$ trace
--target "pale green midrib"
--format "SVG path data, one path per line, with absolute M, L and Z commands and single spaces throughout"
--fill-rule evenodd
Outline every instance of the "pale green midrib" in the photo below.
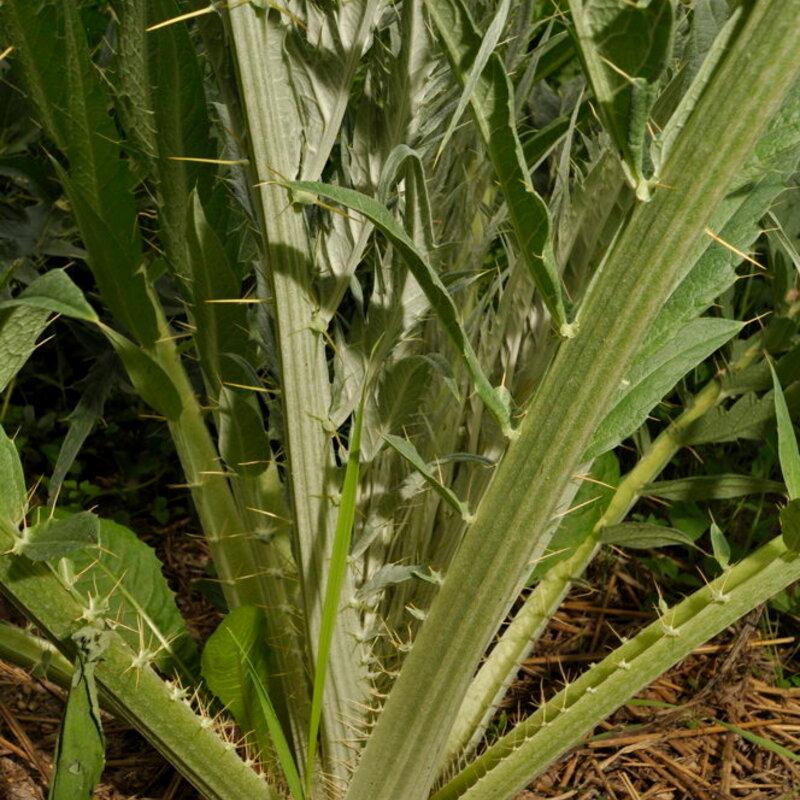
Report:
M 762 130 L 797 75 L 799 58 L 791 32 L 800 4 L 795 0 L 787 4 L 759 3 L 751 14 L 748 40 L 741 36 L 688 122 L 664 170 L 663 183 L 680 188 L 659 190 L 650 204 L 635 211 L 592 294 L 582 306 L 580 335 L 562 345 L 550 372 L 523 421 L 519 440 L 511 444 L 480 506 L 476 522 L 469 531 L 390 696 L 357 769 L 347 800 L 368 800 L 378 792 L 411 800 L 424 797 L 431 785 L 451 721 L 466 688 L 470 672 L 507 609 L 525 562 L 537 556 L 546 544 L 542 535 L 573 466 L 580 458 L 652 319 L 682 274 L 683 261 Z M 433 713 L 420 720 L 416 698 L 423 697 Z M 641 252 L 650 241 L 655 250 L 645 269 Z M 525 534 L 540 531 L 535 547 Z M 564 398 L 570 398 L 571 414 L 564 414 Z M 480 592 L 464 592 L 465 585 L 480 586 Z M 608 309 L 620 309 L 614 320 Z M 686 178 L 694 179 L 682 193 Z M 546 420 L 555 411 L 554 424 Z
M 264 182 L 279 177 L 270 170 L 297 170 L 289 149 L 289 135 L 281 126 L 290 127 L 263 67 L 268 40 L 267 18 L 248 6 L 238 6 L 229 13 L 243 106 L 248 126 L 254 168 L 260 183 L 257 190 L 267 253 L 264 267 L 273 292 L 271 304 L 279 353 L 290 494 L 304 610 L 304 633 L 312 665 L 319 639 L 326 572 L 333 540 L 336 512 L 328 496 L 339 488 L 330 486 L 332 454 L 329 438 L 322 425 L 329 411 L 330 388 L 323 339 L 309 328 L 314 310 L 310 290 L 312 262 L 302 213 L 289 206 L 286 192 Z M 352 756 L 348 742 L 354 736 L 347 724 L 355 718 L 367 695 L 365 672 L 354 637 L 359 622 L 353 609 L 343 609 L 334 633 L 324 703 L 321 751 L 327 771 L 343 779 Z M 343 589 L 345 598 L 354 594 L 350 580 Z M 298 741 L 297 752 L 306 750 Z

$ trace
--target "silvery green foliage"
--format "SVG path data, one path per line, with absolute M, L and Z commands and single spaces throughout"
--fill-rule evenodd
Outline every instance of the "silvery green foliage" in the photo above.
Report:
M 697 644 L 797 577 L 795 506 L 783 511 L 784 537 L 728 566 L 720 533 L 713 548 L 726 570 L 473 760 L 496 702 L 563 596 L 602 546 L 652 547 L 684 540 L 677 532 L 624 522 L 628 511 L 681 446 L 765 433 L 779 408 L 784 473 L 793 487 L 796 466 L 786 421 L 797 402 L 795 322 L 779 299 L 779 322 L 749 340 L 739 338 L 743 322 L 708 308 L 746 271 L 738 268 L 799 161 L 798 57 L 791 33 L 799 2 L 758 2 L 728 18 L 726 3 L 628 3 L 573 0 L 568 16 L 541 18 L 543 3 L 479 4 L 459 0 L 243 2 L 183 19 L 175 0 L 114 0 L 119 48 L 101 75 L 91 57 L 77 2 L 5 0 L 2 13 L 36 117 L 59 155 L 56 164 L 98 287 L 100 315 L 64 273 L 53 270 L 0 302 L 0 380 L 9 384 L 55 311 L 101 330 L 142 399 L 163 415 L 181 461 L 231 614 L 205 652 L 202 675 L 277 774 L 266 784 L 231 752 L 150 665 L 198 679 L 194 658 L 152 558 L 90 514 L 34 526 L 14 445 L 0 440 L 0 535 L 9 552 L 0 558 L 0 582 L 76 666 L 78 685 L 91 688 L 75 637 L 81 619 L 109 636 L 95 671 L 107 703 L 132 720 L 209 798 L 275 797 L 285 784 L 297 798 L 496 798 L 510 796 L 584 731 Z M 721 348 L 731 364 L 650 437 L 647 418 L 688 374 Z M 722 482 L 660 486 L 669 495 L 738 496 L 764 487 L 735 474 Z M 772 249 L 791 260 L 795 217 L 776 208 Z M 141 235 L 136 212 L 145 189 L 157 212 L 156 249 Z M 642 445 L 634 471 L 620 477 L 613 449 L 632 434 Z M 487 652 L 524 584 L 536 584 L 487 657 Z M 143 566 L 119 573 L 97 546 Z M 47 591 L 31 592 L 10 577 L 19 569 Z M 779 358 L 774 384 L 762 359 L 764 349 Z M 178 346 L 174 313 L 188 337 Z

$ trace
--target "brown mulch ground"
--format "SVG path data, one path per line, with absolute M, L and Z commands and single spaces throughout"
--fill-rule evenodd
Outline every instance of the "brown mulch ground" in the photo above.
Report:
M 793 636 L 766 638 L 752 618 L 695 652 L 637 696 L 639 701 L 625 706 L 519 796 L 518 800 L 684 800 L 800 800 L 800 759 L 791 755 L 800 752 L 800 688 L 782 688 L 778 676 L 790 677 L 800 673 Z M 535 655 L 527 661 L 502 710 L 510 719 L 529 712 L 552 687 L 559 687 L 591 661 L 599 660 L 615 642 L 651 619 L 651 612 L 642 609 L 642 587 L 620 568 L 607 575 L 605 591 L 571 596 L 553 620 Z M 0 661 L 0 800 L 44 800 L 64 698 L 61 688 Z M 106 773 L 96 795 L 99 800 L 198 800 L 198 795 L 136 733 L 107 716 L 105 726 L 108 747 Z M 205 558 L 196 541 L 182 534 L 179 525 L 159 531 L 161 554 L 175 587 L 181 589 L 181 608 L 200 639 L 214 627 L 216 616 L 192 584 L 204 574 Z M 761 745 L 724 726 L 723 722 L 762 738 Z M 0 605 L 0 617 L 11 617 L 11 612 Z

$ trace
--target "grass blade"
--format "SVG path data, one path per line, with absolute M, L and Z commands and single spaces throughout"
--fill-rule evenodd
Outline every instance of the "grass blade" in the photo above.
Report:
M 758 746 L 784 757 L 800 763 L 800 754 L 790 750 L 774 741 L 758 735 L 750 731 L 718 719 L 712 719 L 715 724 L 720 725 L 737 734 L 748 741 Z
M 323 701 L 332 641 L 344 586 L 357 502 L 362 428 L 368 381 L 365 379 L 359 404 L 354 416 L 350 438 L 347 461 L 327 579 L 315 669 L 307 751 L 306 776 L 306 792 L 311 796 L 319 729 L 322 717 Z
M 771 361 L 769 364 L 773 381 L 775 410 L 777 422 L 779 449 L 779 461 L 790 500 L 800 499 L 800 452 L 785 397 L 780 382 Z

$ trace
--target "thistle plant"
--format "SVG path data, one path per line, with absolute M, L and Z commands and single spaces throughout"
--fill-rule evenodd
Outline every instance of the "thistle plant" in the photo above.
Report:
M 799 578 L 797 515 L 800 463 L 790 417 L 798 400 L 795 241 L 800 219 L 789 191 L 800 155 L 800 56 L 795 45 L 799 0 L 729 4 L 720 0 L 477 4 L 461 0 L 233 2 L 3 0 L 0 6 L 12 79 L 41 129 L 48 179 L 58 183 L 77 227 L 86 273 L 18 261 L 5 266 L 0 314 L 1 385 L 8 386 L 57 314 L 102 335 L 139 395 L 170 431 L 229 612 L 198 656 L 150 550 L 122 525 L 56 508 L 32 508 L 16 447 L 6 433 L 0 442 L 0 589 L 34 623 L 38 636 L 4 626 L 0 654 L 25 664 L 45 656 L 70 692 L 56 763 L 53 797 L 89 797 L 103 763 L 98 703 L 135 725 L 207 798 L 488 799 L 512 796 L 611 712 L 693 649 Z M 679 530 L 624 520 L 640 496 L 726 498 L 766 491 L 784 493 L 781 533 L 671 608 L 495 741 L 489 728 L 494 709 L 559 603 L 602 548 L 687 544 Z M 762 436 L 777 425 L 784 484 L 736 475 L 657 480 L 681 447 Z M 752 250 L 764 230 L 777 292 L 773 318 L 757 333 L 715 302 L 753 272 Z M 651 441 L 648 416 L 678 385 L 681 405 Z M 683 379 L 718 353 L 721 366 L 694 397 L 683 391 Z M 218 736 L 216 719 L 233 717 L 246 739 L 241 747 Z M 623 476 L 614 449 L 633 436 L 637 463 Z M 86 430 L 62 447 L 61 472 Z

